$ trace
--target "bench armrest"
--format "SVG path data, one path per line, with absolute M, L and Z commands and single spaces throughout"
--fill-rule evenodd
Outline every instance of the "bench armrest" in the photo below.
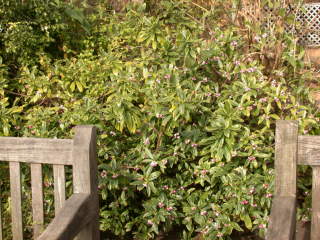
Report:
M 64 207 L 60 209 L 57 215 L 48 226 L 46 230 L 36 239 L 39 240 L 69 240 L 74 238 L 82 229 L 85 226 L 92 220 L 95 215 L 95 211 L 92 207 L 92 204 L 90 204 L 91 194 L 75 193 L 66 201 Z
M 296 226 L 296 197 L 291 197 L 275 196 L 272 203 L 271 214 L 269 220 L 269 226 L 267 231 L 266 240 L 290 240 L 294 239 L 295 232 Z

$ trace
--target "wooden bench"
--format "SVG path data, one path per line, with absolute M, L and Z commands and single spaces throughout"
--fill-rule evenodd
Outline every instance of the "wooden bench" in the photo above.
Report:
M 297 192 L 296 188 L 297 182 L 297 165 L 311 165 L 313 170 L 312 185 L 312 210 L 311 233 L 311 240 L 320 240 L 320 136 L 298 136 L 298 121 L 291 121 L 279 120 L 276 124 L 275 153 L 275 196 L 273 200 L 270 218 L 266 238 L 268 240 L 290 240 L 295 239 L 296 223 L 296 210 Z
M 34 239 L 41 240 L 70 240 L 76 238 L 78 240 L 99 240 L 99 213 L 97 183 L 96 142 L 96 131 L 94 127 L 90 126 L 77 126 L 75 129 L 75 137 L 72 139 L 52 139 L 28 138 L 0 137 L 0 161 L 4 161 L 9 162 L 10 181 L 11 203 L 12 230 L 13 240 L 23 240 L 23 231 L 21 201 L 21 190 L 20 163 L 30 163 L 31 179 L 32 205 L 33 229 L 33 233 Z M 42 164 L 53 164 L 54 188 L 55 217 L 44 231 L 43 189 Z M 73 195 L 67 200 L 65 200 L 65 165 L 72 166 L 73 186 Z M 0 240 L 2 239 L 1 215 L 0 217 Z

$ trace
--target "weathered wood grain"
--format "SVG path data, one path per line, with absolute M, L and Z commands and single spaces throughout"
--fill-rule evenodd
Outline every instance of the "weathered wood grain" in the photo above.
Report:
M 70 240 L 74 238 L 86 225 L 95 218 L 95 214 L 91 211 L 92 207 L 91 202 L 92 199 L 90 194 L 80 193 L 75 193 L 66 201 L 64 206 L 58 214 L 49 225 L 45 231 L 41 235 L 37 240 Z
M 295 232 L 296 226 L 296 197 L 292 196 L 276 196 L 273 200 L 271 212 L 269 219 L 269 225 L 266 236 L 266 240 L 293 240 Z
M 40 164 L 31 164 L 31 177 L 32 199 L 32 206 L 33 220 L 33 224 L 34 238 L 38 237 L 41 233 L 43 230 L 44 221 L 43 198 L 43 186 L 42 169 L 42 165 Z
M 53 139 L 31 138 L 22 138 L 4 137 L 0 137 L 0 161 L 10 161 L 34 163 L 56 164 L 67 165 L 72 165 L 72 154 L 73 140 L 69 139 Z
M 94 127 L 90 126 L 77 126 L 75 136 L 73 140 L 59 139 L 17 138 L 5 137 L 0 137 L 0 161 L 8 161 L 10 173 L 11 203 L 13 240 L 23 240 L 23 227 L 21 205 L 21 189 L 20 162 L 31 163 L 31 176 L 32 202 L 34 237 L 40 240 L 69 240 L 76 237 L 77 240 L 99 240 L 99 210 L 97 176 L 96 147 L 96 131 Z M 42 233 L 44 224 L 42 164 L 53 164 L 55 201 L 55 206 L 56 216 L 46 230 Z M 69 200 L 65 201 L 65 172 L 64 165 L 72 165 L 73 169 L 73 175 L 74 193 Z M 2 240 L 1 229 L 1 215 L 0 218 L 0 240 Z
M 320 167 L 313 167 L 313 175 L 312 180 L 313 178 L 312 185 L 312 213 L 311 232 L 311 240 L 319 240 L 320 238 Z
M 298 125 L 297 121 L 278 120 L 276 123 L 276 128 L 275 151 L 275 196 L 296 196 L 296 174 L 297 168 L 298 134 Z
M 296 180 L 298 144 L 298 125 L 297 121 L 290 121 L 278 120 L 276 124 L 275 151 L 275 196 L 273 200 L 269 224 L 266 239 L 269 240 L 293 240 L 295 232 L 296 214 Z
M 57 216 L 59 211 L 63 206 L 65 202 L 66 197 L 65 190 L 65 170 L 64 165 L 53 165 L 54 183 L 54 195 L 55 211 L 55 215 Z
M 2 202 L 1 195 L 0 197 L 0 240 L 3 240 L 2 229 L 2 213 L 1 215 L 2 211 L 1 209 L 3 208 L 1 208 Z
M 92 198 L 91 202 L 92 206 L 90 210 L 94 215 L 93 221 L 81 231 L 77 237 L 77 240 L 100 240 L 99 231 L 99 216 L 98 187 L 97 171 L 96 150 L 96 129 L 91 126 L 77 126 L 74 139 L 73 156 L 73 171 L 74 193 L 86 193 L 91 194 Z
M 10 180 L 11 202 L 12 229 L 13 240 L 22 240 L 23 238 L 23 229 L 22 220 L 21 199 L 21 184 L 20 167 L 20 163 L 16 162 L 9 162 Z
M 299 136 L 298 139 L 298 164 L 303 165 L 320 166 L 320 136 Z

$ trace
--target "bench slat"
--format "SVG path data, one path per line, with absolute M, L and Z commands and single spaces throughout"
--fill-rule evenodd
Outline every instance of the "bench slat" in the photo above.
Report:
M 59 211 L 64 205 L 66 197 L 65 196 L 65 170 L 64 165 L 53 165 L 54 183 L 54 192 L 55 212 L 55 216 L 57 216 Z
M 320 143 L 320 136 L 299 136 L 298 139 L 298 163 L 299 165 L 303 165 L 320 166 L 320 147 L 319 149 Z
M 312 214 L 311 233 L 311 240 L 319 240 L 320 238 L 320 227 L 319 229 L 320 223 L 320 167 L 313 167 L 313 171 L 312 192 Z
M 72 165 L 72 159 L 73 139 L 54 139 L 32 138 L 24 138 L 4 137 L 0 137 L 0 161 L 19 162 L 36 163 L 51 164 Z
M 2 213 L 1 206 L 2 200 L 0 196 L 0 240 L 3 240 L 2 229 L 2 216 L 1 211 Z
M 292 196 L 288 196 L 284 197 L 275 196 L 272 203 L 271 213 L 269 223 L 268 232 L 267 230 L 266 240 L 293 240 L 295 232 L 296 220 L 296 198 Z
M 68 240 L 72 239 L 87 225 L 93 220 L 95 216 L 94 211 L 94 207 L 91 202 L 92 199 L 89 194 L 75 193 L 66 201 L 65 205 L 59 213 L 53 220 L 42 234 L 37 240 Z M 100 238 L 96 238 L 93 240 L 97 240 Z
M 297 159 L 298 137 L 298 125 L 296 121 L 292 121 L 278 120 L 276 125 L 275 152 L 275 195 L 280 196 L 296 196 L 296 177 Z
M 22 220 L 21 199 L 21 182 L 20 167 L 20 163 L 18 162 L 9 162 L 10 180 L 11 203 L 12 224 L 12 228 L 13 240 L 22 240 L 23 238 L 23 229 Z
M 43 198 L 43 186 L 42 169 L 42 165 L 40 164 L 31 164 L 31 176 L 32 198 L 32 202 L 33 222 L 34 238 L 38 237 L 41 233 L 43 230 L 44 221 Z

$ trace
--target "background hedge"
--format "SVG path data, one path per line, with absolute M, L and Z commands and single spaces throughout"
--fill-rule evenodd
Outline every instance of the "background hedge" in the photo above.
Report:
M 304 53 L 293 35 L 284 31 L 284 22 L 291 24 L 295 21 L 280 1 L 261 0 L 254 3 L 243 0 L 213 1 L 203 4 L 199 1 L 146 1 L 141 4 L 129 4 L 120 12 L 114 10 L 109 2 L 97 2 L 93 7 L 86 4 L 74 4 L 63 1 L 11 1 L 1 2 L 0 15 L 0 132 L 1 136 L 68 138 L 73 134 L 72 127 L 79 124 L 92 124 L 98 126 L 99 184 L 101 200 L 101 230 L 114 235 L 112 239 L 151 239 L 179 227 L 182 239 L 192 239 L 200 233 L 206 239 L 228 239 L 233 231 L 251 231 L 263 236 L 266 229 L 273 190 L 274 129 L 276 119 L 293 119 L 299 121 L 301 134 L 319 134 L 319 112 L 310 98 L 308 85 L 313 78 L 313 67 L 303 62 Z M 310 199 L 310 171 L 304 167 L 300 172 L 299 220 L 309 221 Z M 52 215 L 52 168 L 45 168 L 46 216 L 48 221 Z M 2 164 L 0 170 L 2 196 L 8 196 L 7 166 Z M 30 178 L 28 166 L 23 166 L 24 198 L 30 200 L 29 185 Z M 9 221 L 10 203 L 3 197 L 5 224 Z M 31 216 L 25 213 L 25 229 L 30 232 Z M 272 15 L 261 15 L 264 6 L 274 9 Z M 30 208 L 30 202 L 24 200 L 24 213 Z M 11 235 L 7 224 L 6 237 Z M 68 191 L 72 191 L 69 176 Z

